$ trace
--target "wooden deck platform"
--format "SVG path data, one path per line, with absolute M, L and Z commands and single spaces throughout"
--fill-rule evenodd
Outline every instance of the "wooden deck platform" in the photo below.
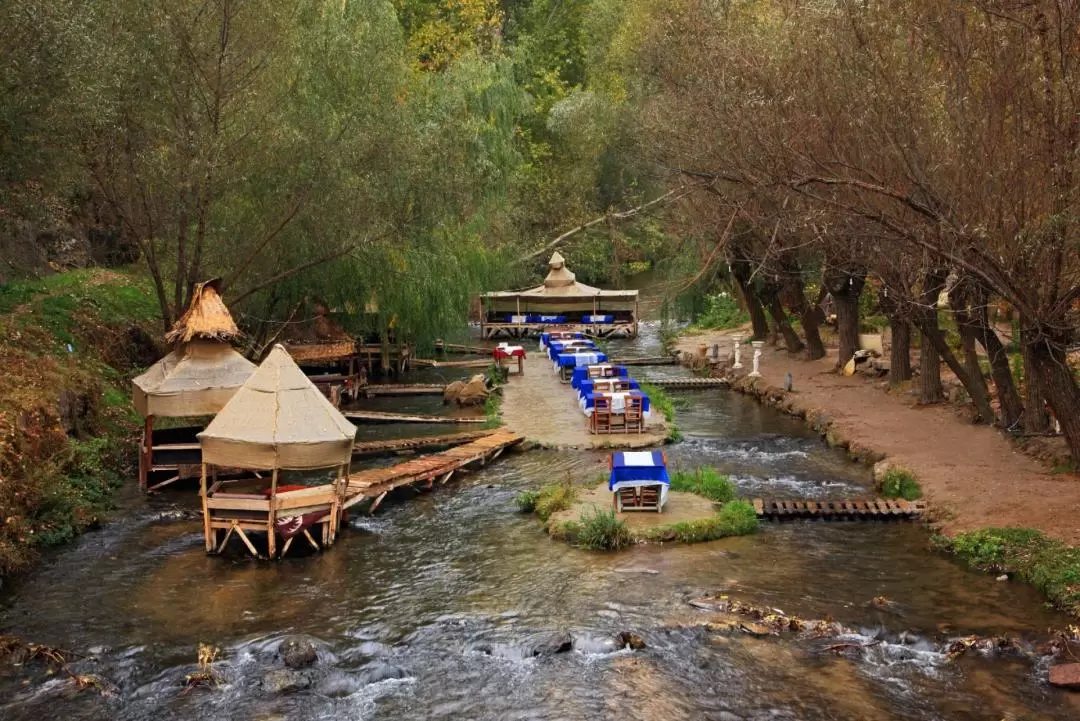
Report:
M 353 453 L 354 457 L 374 456 L 460 445 L 472 442 L 491 435 L 497 431 L 491 430 L 476 431 L 434 436 L 427 436 L 377 441 L 359 442 L 355 443 Z
M 456 472 L 473 463 L 484 464 L 497 458 L 509 447 L 515 446 L 524 440 L 524 436 L 503 429 L 467 444 L 436 454 L 423 456 L 391 467 L 364 470 L 352 473 L 347 480 L 344 508 L 348 508 L 368 499 L 373 499 L 369 512 L 374 512 L 389 492 L 397 488 L 423 483 L 430 488 L 437 482 L 445 484 Z
M 388 396 L 438 395 L 442 395 L 445 389 L 445 385 L 439 384 L 370 384 L 359 389 L 359 393 L 367 397 Z
M 405 414 L 360 410 L 350 410 L 342 413 L 348 420 L 371 423 L 415 423 L 448 424 L 481 424 L 487 422 L 485 417 L 457 417 L 437 415 L 415 414 Z
M 918 501 L 912 502 L 900 499 L 847 500 L 839 501 L 815 501 L 754 499 L 752 502 L 758 517 L 770 520 L 805 519 L 836 520 L 914 520 L 920 518 L 926 510 L 926 502 Z
M 728 379 L 718 378 L 693 377 L 691 378 L 649 379 L 641 381 L 651 385 L 664 388 L 685 389 L 707 388 L 718 387 L 726 387 L 730 385 Z

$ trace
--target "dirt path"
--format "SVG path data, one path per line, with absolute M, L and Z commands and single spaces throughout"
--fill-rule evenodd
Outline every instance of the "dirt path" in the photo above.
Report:
M 762 378 L 754 385 L 759 388 L 771 386 L 769 397 L 782 397 L 779 405 L 803 414 L 813 411 L 823 414 L 832 434 L 848 443 L 876 451 L 915 473 L 938 520 L 943 523 L 945 532 L 950 533 L 991 526 L 1019 526 L 1036 528 L 1074 545 L 1080 545 L 1080 478 L 1076 474 L 1054 473 L 1020 451 L 996 429 L 969 424 L 950 405 L 918 406 L 914 397 L 904 392 L 887 393 L 860 373 L 848 379 L 833 372 L 837 356 L 834 348 L 824 359 L 812 362 L 788 357 L 787 351 L 765 348 L 761 366 Z M 694 354 L 700 343 L 720 343 L 722 354 L 731 350 L 729 332 L 716 332 L 679 339 L 678 350 Z M 793 392 L 785 394 L 782 390 L 786 373 L 793 375 Z M 743 354 L 744 374 L 750 370 L 751 351 Z
M 502 419 L 507 427 L 523 435 L 529 440 L 546 446 L 560 448 L 639 448 L 663 445 L 667 430 L 658 410 L 647 423 L 647 434 L 629 434 L 591 435 L 587 428 L 587 420 L 577 403 L 576 392 L 567 384 L 562 383 L 555 374 L 546 356 L 535 350 L 525 362 L 525 373 L 521 376 L 512 373 L 504 390 L 504 398 L 501 408 Z

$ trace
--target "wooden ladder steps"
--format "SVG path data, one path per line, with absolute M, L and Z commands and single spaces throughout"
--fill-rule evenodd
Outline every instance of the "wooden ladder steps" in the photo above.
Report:
M 853 499 L 817 501 L 778 499 L 758 499 L 752 501 L 757 516 L 771 520 L 780 520 L 802 518 L 828 520 L 844 520 L 901 519 L 912 520 L 920 518 L 925 512 L 926 504 L 921 501 L 912 502 L 900 499 L 879 499 L 865 500 Z

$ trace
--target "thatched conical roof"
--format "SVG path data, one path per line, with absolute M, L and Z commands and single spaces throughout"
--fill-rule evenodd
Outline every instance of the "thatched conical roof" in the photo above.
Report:
M 543 285 L 548 288 L 563 288 L 573 286 L 576 281 L 576 275 L 566 268 L 564 258 L 556 251 L 549 261 L 549 271 L 544 280 Z
M 174 417 L 187 417 L 213 415 L 220 411 L 255 370 L 255 365 L 241 355 L 228 344 L 215 341 L 197 339 L 181 345 L 133 380 L 133 401 L 136 408 L 143 416 Z
M 232 341 L 240 336 L 240 332 L 220 295 L 220 278 L 196 284 L 192 294 L 191 301 L 187 309 L 164 338 L 170 343 L 185 343 L 197 338 L 209 340 Z
M 278 344 L 202 433 L 198 435 L 205 463 L 250 469 L 270 469 L 304 470 L 326 468 L 349 463 L 356 429 L 323 395 L 299 368 L 282 345 Z

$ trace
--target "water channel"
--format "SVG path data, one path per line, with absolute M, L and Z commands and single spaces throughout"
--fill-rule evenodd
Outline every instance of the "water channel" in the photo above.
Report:
M 0 631 L 90 654 L 74 668 L 109 679 L 115 694 L 71 693 L 68 681 L 29 670 L 0 674 L 0 718 L 10 721 L 52 719 L 605 719 L 678 720 L 1077 719 L 1078 700 L 1040 683 L 1040 668 L 1026 660 L 969 654 L 951 663 L 941 651 L 941 640 L 968 634 L 1011 634 L 1034 640 L 1070 621 L 1047 610 L 1036 591 L 965 570 L 927 550 L 927 532 L 916 525 L 876 523 L 797 523 L 765 525 L 757 535 L 694 546 L 641 546 L 615 555 L 582 551 L 547 538 L 534 518 L 516 513 L 514 495 L 558 477 L 591 478 L 606 462 L 603 453 L 535 451 L 511 456 L 432 493 L 398 495 L 371 517 L 356 515 L 331 551 L 270 563 L 205 555 L 198 519 L 173 517 L 172 509 L 198 507 L 192 487 L 147 499 L 126 491 L 119 519 L 58 553 L 0 597 Z M 686 440 L 667 449 L 673 464 L 711 464 L 732 475 L 745 495 L 830 498 L 865 494 L 870 475 L 793 420 L 732 392 L 691 390 L 677 420 Z M 810 619 L 828 616 L 859 630 L 858 642 L 883 641 L 845 657 L 823 650 L 829 641 L 710 633 L 692 624 L 699 613 L 686 601 L 715 591 Z M 289 633 L 318 639 L 321 670 L 310 688 L 289 695 L 265 690 L 263 677 L 280 664 L 274 650 Z M 199 642 L 219 646 L 225 684 L 218 689 L 181 692 Z M 537 642 L 566 630 L 582 641 L 574 651 L 533 657 Z M 647 648 L 610 653 L 604 641 L 622 630 L 639 633 Z M 621 352 L 656 353 L 655 323 Z M 403 407 L 439 413 L 438 399 L 414 399 Z M 880 595 L 893 600 L 885 610 L 870 602 Z M 641 374 L 682 372 L 652 367 Z

